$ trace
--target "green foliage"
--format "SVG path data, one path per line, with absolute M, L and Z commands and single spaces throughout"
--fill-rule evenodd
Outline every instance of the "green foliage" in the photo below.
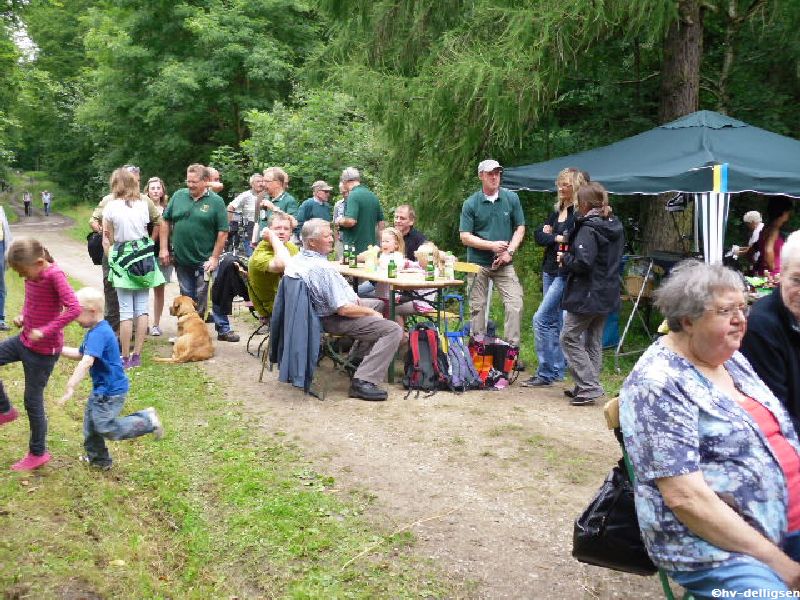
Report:
M 310 189 L 315 180 L 324 179 L 331 183 L 337 182 L 342 168 L 351 165 L 358 167 L 364 174 L 366 182 L 373 188 L 381 188 L 377 178 L 382 161 L 373 124 L 365 118 L 354 98 L 342 93 L 325 90 L 312 90 L 296 94 L 291 105 L 276 103 L 271 111 L 252 111 L 245 116 L 252 135 L 241 146 L 251 162 L 258 170 L 268 166 L 279 166 L 285 169 L 292 179 L 292 189 L 301 195 Z

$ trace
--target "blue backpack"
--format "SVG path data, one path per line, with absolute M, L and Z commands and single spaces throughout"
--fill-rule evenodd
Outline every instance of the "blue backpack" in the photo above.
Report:
M 448 350 L 447 355 L 450 371 L 450 378 L 452 386 L 455 390 L 465 391 L 482 389 L 484 386 L 476 369 L 470 353 L 464 344 L 463 337 L 460 332 L 447 334 L 448 344 Z

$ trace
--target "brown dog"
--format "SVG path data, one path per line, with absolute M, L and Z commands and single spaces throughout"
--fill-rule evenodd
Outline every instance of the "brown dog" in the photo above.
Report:
M 173 347 L 172 358 L 155 357 L 154 362 L 180 363 L 207 360 L 214 355 L 214 348 L 206 326 L 196 310 L 196 303 L 188 296 L 179 295 L 174 299 L 169 311 L 171 315 L 178 317 L 178 336 Z

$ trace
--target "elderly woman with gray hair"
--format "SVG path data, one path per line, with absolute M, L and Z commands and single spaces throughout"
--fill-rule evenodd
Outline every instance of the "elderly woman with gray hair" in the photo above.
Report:
M 656 305 L 668 321 L 669 333 L 655 342 L 642 356 L 626 380 L 620 394 L 620 413 L 623 435 L 636 475 L 635 491 L 637 512 L 645 544 L 653 561 L 698 598 L 719 597 L 723 589 L 729 597 L 747 597 L 741 592 L 760 590 L 774 593 L 800 589 L 800 443 L 784 408 L 738 350 L 746 328 L 747 307 L 741 276 L 726 267 L 689 260 L 678 264 L 656 294 Z

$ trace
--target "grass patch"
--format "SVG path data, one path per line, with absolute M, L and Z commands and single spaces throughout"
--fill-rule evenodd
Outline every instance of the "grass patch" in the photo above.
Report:
M 116 464 L 110 472 L 97 472 L 80 465 L 83 400 L 89 390 L 87 381 L 63 410 L 53 406 L 75 364 L 71 361 L 59 361 L 46 391 L 49 421 L 49 444 L 54 460 L 39 472 L 22 475 L 9 472 L 0 480 L 0 588 L 19 597 L 226 598 L 230 597 L 353 598 L 392 597 L 451 597 L 461 595 L 455 583 L 445 582 L 433 566 L 411 556 L 412 534 L 384 531 L 369 523 L 364 514 L 370 503 L 369 495 L 339 493 L 332 478 L 309 469 L 307 462 L 279 436 L 260 435 L 237 403 L 226 398 L 223 390 L 197 365 L 154 366 L 146 353 L 143 368 L 133 371 L 126 410 L 131 412 L 152 405 L 158 409 L 168 433 L 160 443 L 149 437 L 109 445 Z M 0 469 L 5 470 L 26 451 L 29 430 L 24 418 L 2 428 L 0 435 Z M 14 404 L 22 406 L 23 378 L 21 364 L 5 366 L 1 375 Z M 16 315 L 21 306 L 22 282 L 16 275 L 8 274 L 8 314 Z M 84 332 L 74 323 L 66 331 L 68 343 L 76 345 Z
M 513 424 L 505 424 L 494 427 L 487 431 L 487 436 L 492 438 L 496 438 L 504 436 L 509 434 L 518 433 L 524 430 L 521 425 Z
M 78 204 L 65 207 L 59 211 L 62 215 L 69 217 L 73 220 L 73 225 L 65 231 L 69 237 L 81 243 L 86 243 L 86 236 L 92 231 L 88 223 L 93 211 L 96 207 L 97 203 L 92 204 Z
M 565 478 L 569 483 L 580 484 L 588 482 L 592 477 L 596 477 L 596 468 L 591 459 L 583 452 L 547 437 L 539 434 L 535 434 L 524 439 L 526 446 L 534 451 L 537 456 L 545 461 L 549 470 L 554 470 Z

